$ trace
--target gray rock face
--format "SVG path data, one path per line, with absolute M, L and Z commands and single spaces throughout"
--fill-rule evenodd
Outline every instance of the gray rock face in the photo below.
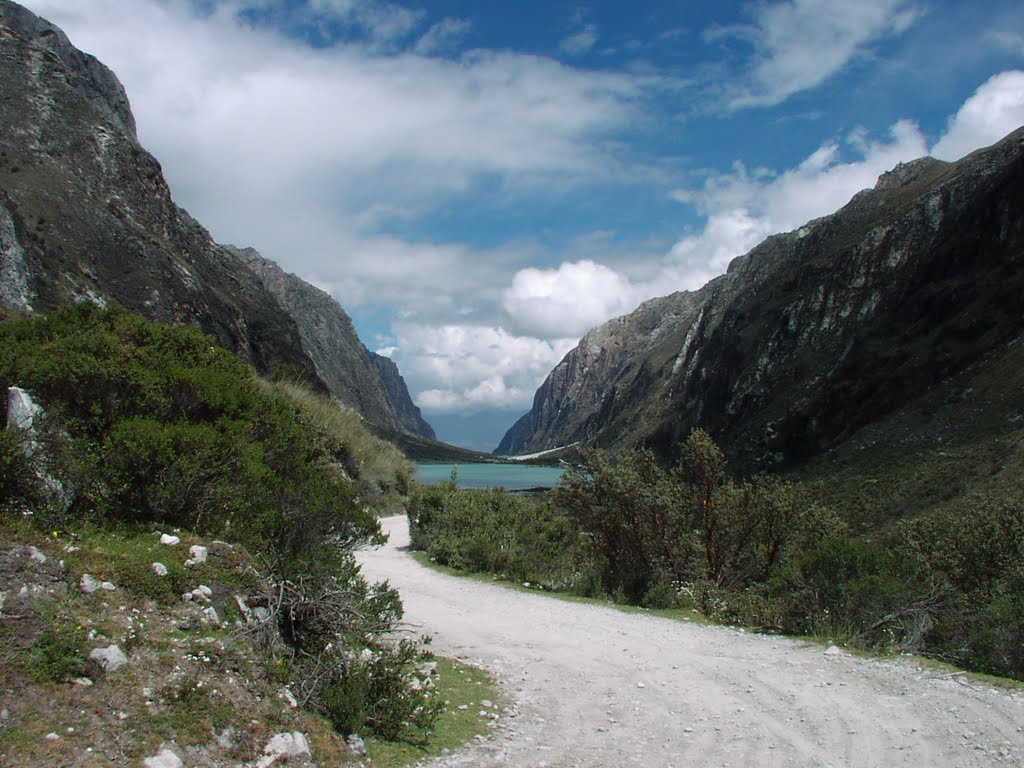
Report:
M 437 438 L 431 425 L 424 419 L 420 410 L 413 401 L 410 395 L 406 384 L 400 373 L 397 365 L 391 359 L 369 351 L 370 360 L 374 364 L 397 415 L 398 419 L 405 431 L 432 440 Z
M 8 392 L 8 397 L 6 425 L 8 429 L 15 429 L 29 431 L 33 430 L 35 417 L 42 411 L 40 406 L 34 402 L 31 396 L 27 391 L 17 387 L 9 387 Z
M 105 672 L 109 673 L 116 672 L 128 664 L 128 658 L 120 648 L 116 645 L 112 645 L 106 648 L 99 648 L 95 649 L 90 653 L 89 658 L 100 666 Z
M 874 189 L 858 193 L 843 209 L 792 232 L 770 238 L 731 264 L 728 273 L 698 290 L 654 300 L 588 334 L 552 372 L 537 393 L 533 407 L 505 436 L 498 453 L 529 453 L 579 442 L 614 449 L 647 445 L 667 459 L 694 426 L 705 428 L 740 465 L 754 468 L 799 462 L 847 439 L 856 429 L 901 407 L 935 385 L 1010 343 L 1024 331 L 1020 300 L 1024 290 L 1024 129 L 951 165 L 926 157 L 883 175 Z
M 241 259 L 238 250 L 217 244 L 200 224 L 174 203 L 158 162 L 139 145 L 128 100 L 118 79 L 97 60 L 75 49 L 62 31 L 9 0 L 0 0 L 0 126 L 0 286 L 0 306 L 21 311 L 46 311 L 70 301 L 117 302 L 155 322 L 196 325 L 261 371 L 282 370 L 299 375 L 320 391 L 328 391 L 358 410 L 367 420 L 391 430 L 417 432 L 423 426 L 398 415 L 377 370 L 343 310 L 325 294 L 257 256 Z
M 304 352 L 313 362 L 318 376 L 334 396 L 360 413 L 369 421 L 388 430 L 419 435 L 433 439 L 433 430 L 422 418 L 418 408 L 413 404 L 396 366 L 385 375 L 376 361 L 377 355 L 368 351 L 358 338 L 351 318 L 331 296 L 293 274 L 286 273 L 274 262 L 264 258 L 253 248 L 232 248 L 228 250 L 252 271 L 285 311 L 296 320 Z
M 115 76 L 92 57 L 75 49 L 60 30 L 8 0 L 0 0 L 0 79 L 4 84 L 4 97 L 0 102 L 0 209 L 0 270 L 17 279 L 0 294 L 4 306 L 45 311 L 71 300 L 116 301 L 156 322 L 195 324 L 262 371 L 276 362 L 312 369 L 301 350 L 294 322 L 272 300 L 249 272 L 244 271 L 187 213 L 175 206 L 158 162 L 138 144 L 127 98 Z
M 173 751 L 168 748 L 163 748 L 156 755 L 143 759 L 143 768 L 183 768 L 184 763 Z

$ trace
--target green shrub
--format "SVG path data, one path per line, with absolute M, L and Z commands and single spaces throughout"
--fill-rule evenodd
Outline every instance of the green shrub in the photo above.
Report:
M 412 546 L 425 552 L 440 564 L 469 571 L 494 573 L 513 580 L 566 589 L 573 588 L 582 553 L 578 530 L 561 510 L 549 503 L 495 489 L 459 489 L 453 481 L 432 486 L 415 486 L 410 497 L 409 514 Z
M 79 552 L 68 555 L 69 568 L 87 565 L 146 597 L 170 600 L 182 588 L 180 567 L 161 579 L 148 570 L 155 557 L 143 537 L 158 526 L 184 529 L 205 537 L 225 537 L 243 545 L 264 568 L 277 593 L 274 612 L 286 649 L 278 638 L 259 646 L 282 662 L 279 673 L 303 691 L 305 701 L 327 701 L 344 724 L 356 716 L 342 712 L 341 700 L 354 694 L 360 672 L 349 664 L 355 652 L 372 648 L 375 660 L 364 673 L 367 686 L 355 706 L 364 725 L 385 738 L 422 738 L 437 710 L 410 686 L 410 665 L 422 649 L 417 642 L 390 643 L 403 611 L 397 593 L 385 584 L 370 586 L 363 580 L 352 556 L 354 545 L 380 539 L 380 529 L 370 504 L 394 505 L 406 489 L 410 468 L 395 448 L 374 437 L 352 413 L 295 385 L 260 381 L 250 368 L 196 329 L 153 325 L 119 307 L 104 309 L 87 304 L 62 309 L 48 317 L 16 318 L 0 325 L 0 387 L 24 386 L 46 410 L 45 427 L 37 431 L 47 468 L 71 492 L 69 504 L 45 508 L 16 451 L 16 437 L 5 433 L 0 444 L 0 479 L 5 491 L 5 514 L 20 513 L 19 505 L 31 505 L 35 523 L 98 532 L 112 552 L 102 557 L 83 539 Z M 188 681 L 169 693 L 172 720 L 202 740 L 220 722 L 221 707 L 199 683 Z M 53 680 L 79 671 L 80 637 L 56 627 L 43 633 L 33 653 L 40 673 Z
M 369 729 L 382 738 L 421 744 L 443 708 L 443 702 L 435 698 L 425 686 L 414 687 L 411 680 L 417 675 L 417 667 L 430 659 L 415 643 L 405 640 L 392 644 L 379 645 L 337 666 L 334 674 L 322 687 L 317 696 L 317 703 L 339 734 L 362 733 Z
M 349 480 L 313 430 L 299 421 L 294 399 L 281 391 L 262 385 L 246 365 L 195 329 L 154 325 L 117 307 L 104 310 L 85 304 L 60 310 L 47 318 L 18 318 L 0 326 L 0 386 L 24 386 L 66 431 L 71 445 L 59 455 L 58 479 L 65 478 L 75 494 L 66 515 L 74 520 L 107 523 L 160 522 L 210 536 L 229 535 L 269 557 L 276 567 L 298 571 L 321 554 L 310 552 L 311 543 L 332 541 L 342 547 L 373 536 L 379 529 Z
M 58 683 L 74 678 L 84 676 L 87 671 L 86 636 L 83 628 L 58 618 L 49 626 L 44 627 L 36 638 L 29 655 L 29 671 L 34 680 Z

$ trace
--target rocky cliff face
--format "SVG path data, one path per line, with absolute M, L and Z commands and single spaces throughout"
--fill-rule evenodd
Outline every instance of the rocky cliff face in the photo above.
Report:
M 403 428 L 381 380 L 343 311 L 326 296 L 317 297 L 317 316 L 312 321 L 292 312 L 232 250 L 217 244 L 200 224 L 174 204 L 158 161 L 139 145 L 126 93 L 116 77 L 96 59 L 75 49 L 62 31 L 12 2 L 0 0 L 0 126 L 0 307 L 39 312 L 73 300 L 116 301 L 156 322 L 196 324 L 262 372 L 280 369 L 297 373 L 358 409 L 370 421 L 388 429 Z M 303 293 L 295 277 L 288 288 L 295 295 Z M 337 340 L 323 335 L 339 330 Z M 327 318 L 342 317 L 333 325 Z
M 228 251 L 255 274 L 285 312 L 295 319 L 304 352 L 313 363 L 317 375 L 337 398 L 362 413 L 379 426 L 391 431 L 404 432 L 434 439 L 433 429 L 423 420 L 418 408 L 414 405 L 396 365 L 387 359 L 388 366 L 382 366 L 377 355 L 367 350 L 358 337 L 351 319 L 341 306 L 329 295 L 292 274 L 286 273 L 275 263 L 262 257 L 255 249 L 227 247 Z
M 369 351 L 369 356 L 377 371 L 400 422 L 406 432 L 423 437 L 429 440 L 436 440 L 436 435 L 431 425 L 423 418 L 420 410 L 413 401 L 396 363 L 388 358 Z
M 509 431 L 497 452 L 524 453 L 580 442 L 612 448 L 649 445 L 667 459 L 694 426 L 706 428 L 740 463 L 752 468 L 799 462 L 844 440 L 862 426 L 906 404 L 941 381 L 1020 338 L 1024 324 L 1024 132 L 1019 132 L 952 165 L 927 158 L 896 168 L 833 215 L 809 223 L 797 231 L 772 237 L 730 265 L 728 273 L 698 290 L 658 299 L 589 333 L 555 369 L 537 393 L 532 410 Z

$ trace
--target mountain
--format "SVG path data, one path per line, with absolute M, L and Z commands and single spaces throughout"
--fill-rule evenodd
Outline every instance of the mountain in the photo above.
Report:
M 532 409 L 507 432 L 496 453 L 528 453 L 577 443 L 616 449 L 645 446 L 671 461 L 675 448 L 694 426 L 706 429 L 741 467 L 757 469 L 798 464 L 846 441 L 861 428 L 903 408 L 967 368 L 1001 360 L 1024 333 L 1024 129 L 1020 129 L 997 144 L 950 164 L 927 158 L 898 166 L 836 213 L 767 240 L 731 263 L 727 273 L 699 289 L 648 301 L 636 311 L 593 330 L 560 362 L 537 392 Z
M 263 257 L 252 248 L 241 249 L 226 245 L 226 250 L 252 271 L 285 312 L 295 320 L 303 350 L 312 362 L 317 376 L 335 396 L 364 414 L 373 414 L 372 422 L 387 430 L 409 433 L 434 440 L 435 434 L 412 401 L 405 383 L 393 362 L 380 363 L 381 358 L 367 349 L 358 338 L 352 320 L 340 305 L 326 293 L 282 269 L 274 262 Z
M 114 74 L 94 58 L 76 49 L 61 30 L 9 0 L 0 0 L 0 123 L 5 128 L 0 136 L 0 306 L 9 310 L 43 312 L 72 300 L 115 301 L 155 322 L 195 324 L 262 372 L 299 376 L 358 410 L 368 421 L 388 431 L 407 431 L 430 436 L 429 427 L 418 416 L 398 373 L 390 370 L 386 383 L 343 310 L 330 297 L 254 253 L 216 244 L 207 230 L 174 203 L 158 161 L 139 144 L 126 92 Z
M 385 389 L 405 432 L 432 440 L 436 440 L 436 435 L 431 425 L 423 418 L 420 410 L 412 400 L 404 380 L 401 375 L 397 364 L 389 358 L 369 351 L 369 359 L 376 368 Z

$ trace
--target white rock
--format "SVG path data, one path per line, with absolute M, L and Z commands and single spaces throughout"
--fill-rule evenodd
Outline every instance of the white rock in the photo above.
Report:
M 356 734 L 350 734 L 346 739 L 346 743 L 351 754 L 355 756 L 361 756 L 366 754 L 367 750 L 364 742 L 362 738 Z
M 99 584 L 99 589 L 107 591 L 112 591 L 110 592 L 116 591 L 117 587 L 113 583 L 108 581 L 105 581 Z
M 184 602 L 190 602 L 194 600 L 194 595 L 190 592 L 186 592 L 181 595 Z
M 824 655 L 829 656 L 838 656 L 843 654 L 843 651 L 835 645 L 831 645 L 824 651 Z
M 308 743 L 304 734 L 300 732 L 281 733 L 274 736 L 263 749 L 265 756 L 256 763 L 257 768 L 268 768 L 279 762 L 289 762 L 293 759 L 307 760 L 311 757 Z
M 199 585 L 197 588 L 200 593 L 207 599 L 211 598 L 213 594 L 212 590 L 209 586 L 205 585 Z
M 94 682 L 90 678 L 86 677 L 80 677 L 72 680 L 72 684 L 77 686 L 88 687 L 94 685 Z
M 34 423 L 34 418 L 43 409 L 35 403 L 27 391 L 17 387 L 10 387 L 8 390 L 7 429 L 32 430 Z
M 100 588 L 100 582 L 88 573 L 84 573 L 81 578 L 79 584 L 81 591 L 86 594 L 92 594 Z
M 167 748 L 163 748 L 157 755 L 143 759 L 143 768 L 183 768 L 183 762 L 174 752 Z
M 42 564 L 47 561 L 46 555 L 35 546 L 29 546 L 28 548 L 29 558 L 35 562 Z
M 60 736 L 54 732 L 49 732 L 44 738 L 48 741 L 55 741 L 59 740 Z
M 252 617 L 252 610 L 248 605 L 244 597 L 239 594 L 235 594 L 233 598 L 241 613 L 243 618 L 247 622 L 251 621 Z
M 206 606 L 203 612 L 206 619 L 207 620 L 214 623 L 220 623 L 220 618 L 218 615 L 216 610 L 211 606 Z
M 160 538 L 160 543 L 167 546 L 176 546 L 181 542 L 180 537 L 172 535 L 166 534 L 162 534 Z
M 168 570 L 166 566 L 162 563 L 158 562 L 153 562 L 150 567 L 151 571 L 157 575 L 162 577 L 168 575 Z
M 97 663 L 105 672 L 114 672 L 120 669 L 128 663 L 128 658 L 117 645 L 112 645 L 106 648 L 98 648 L 93 650 L 90 654 L 89 659 Z
M 190 558 L 184 562 L 186 567 L 191 567 L 205 563 L 207 560 L 209 551 L 207 547 L 198 545 L 192 545 L 190 549 Z

